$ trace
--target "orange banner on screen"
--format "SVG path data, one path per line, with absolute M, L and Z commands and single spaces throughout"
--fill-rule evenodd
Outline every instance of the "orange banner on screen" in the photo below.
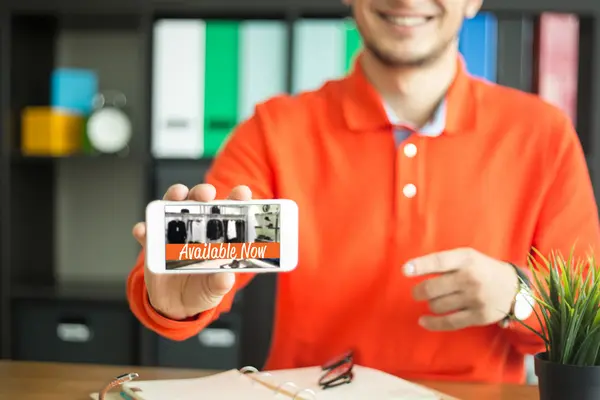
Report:
M 186 260 L 203 260 L 226 259 L 251 259 L 274 258 L 280 258 L 280 243 L 255 243 L 212 243 L 190 244 L 166 244 L 165 261 Z

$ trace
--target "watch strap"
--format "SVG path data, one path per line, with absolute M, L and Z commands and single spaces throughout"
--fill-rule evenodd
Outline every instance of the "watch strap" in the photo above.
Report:
M 514 263 L 508 262 L 509 265 L 514 269 L 519 281 L 517 287 L 509 312 L 500 322 L 499 320 L 499 325 L 504 328 L 508 327 L 511 320 L 515 318 L 515 307 L 518 295 L 523 289 L 525 285 L 526 288 L 530 287 L 530 280 L 527 274 L 520 268 Z

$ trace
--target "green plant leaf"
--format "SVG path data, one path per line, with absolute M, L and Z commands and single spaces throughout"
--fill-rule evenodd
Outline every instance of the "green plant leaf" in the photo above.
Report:
M 596 359 L 597 359 L 599 347 L 598 344 L 600 340 L 600 326 L 597 326 L 585 337 L 573 359 L 569 364 L 580 366 L 590 366 L 594 365 Z
M 534 329 L 521 321 L 522 325 L 537 335 L 544 342 L 549 361 L 559 363 L 585 366 L 592 365 L 600 365 L 600 284 L 597 280 L 600 270 L 592 252 L 586 259 L 575 258 L 575 248 L 573 247 L 568 257 L 563 257 L 557 250 L 545 255 L 533 247 L 527 262 L 532 273 L 530 294 L 535 303 L 534 313 L 540 328 Z

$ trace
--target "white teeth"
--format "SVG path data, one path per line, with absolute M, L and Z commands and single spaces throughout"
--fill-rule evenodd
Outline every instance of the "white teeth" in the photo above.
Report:
M 417 26 L 423 24 L 427 22 L 427 18 L 423 17 L 398 17 L 386 16 L 386 19 L 396 25 L 401 26 L 410 26 L 408 27 Z

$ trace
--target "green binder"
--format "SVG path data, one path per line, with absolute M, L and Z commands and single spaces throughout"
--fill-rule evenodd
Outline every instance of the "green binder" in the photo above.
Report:
M 355 58 L 360 50 L 362 45 L 362 40 L 359 32 L 354 23 L 350 21 L 344 21 L 345 39 L 345 52 L 344 56 L 345 60 L 345 71 L 348 72 L 353 68 Z
M 205 75 L 204 118 L 204 157 L 212 157 L 217 153 L 221 145 L 237 123 L 237 101 L 239 56 L 238 52 L 239 34 L 239 26 L 238 22 L 222 21 L 211 21 L 206 24 Z
M 230 134 L 240 122 L 251 115 L 256 104 L 285 91 L 286 52 L 287 48 L 286 30 L 283 21 L 243 21 L 210 20 L 206 22 L 205 44 L 204 99 L 204 150 L 201 158 L 213 158 L 220 150 Z

